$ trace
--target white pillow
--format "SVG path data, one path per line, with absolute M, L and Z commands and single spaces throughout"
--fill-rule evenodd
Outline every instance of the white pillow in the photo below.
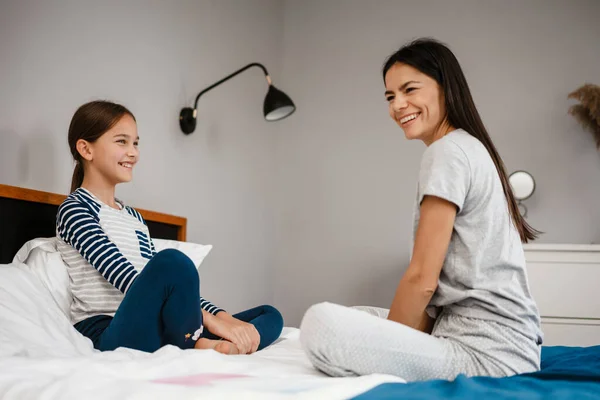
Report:
M 13 263 L 27 269 L 37 277 L 66 317 L 70 319 L 70 309 L 72 301 L 72 297 L 70 289 L 70 280 L 65 263 L 57 249 L 57 237 L 50 238 L 39 238 L 29 241 L 19 250 L 14 258 Z
M 47 290 L 64 315 L 69 319 L 72 300 L 70 288 L 70 280 L 66 266 L 57 248 L 58 240 L 55 236 L 51 238 L 39 238 L 28 241 L 17 253 L 12 262 L 33 273 Z M 213 245 L 206 245 L 162 239 L 153 239 L 157 251 L 171 248 L 179 250 L 190 257 L 197 269 L 211 250 Z
M 167 249 L 177 249 L 189 257 L 193 262 L 197 269 L 199 268 L 204 259 L 209 253 L 213 246 L 211 245 L 204 245 L 188 242 L 184 242 L 172 240 L 152 238 L 157 252 Z
M 0 266 L 0 357 L 19 355 L 33 357 L 42 357 L 49 356 L 64 357 L 90 354 L 94 352 L 92 342 L 77 332 L 71 324 L 70 318 L 65 316 L 45 287 L 36 277 L 35 271 L 29 266 L 14 262 L 15 263 Z

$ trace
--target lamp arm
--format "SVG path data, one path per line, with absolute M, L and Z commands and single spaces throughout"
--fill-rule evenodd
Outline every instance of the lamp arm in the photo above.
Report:
M 258 67 L 262 69 L 266 77 L 267 81 L 270 86 L 271 80 L 266 68 L 262 64 L 258 63 L 250 63 L 213 84 L 202 90 L 197 96 L 194 103 L 194 118 L 199 98 L 205 93 L 228 80 L 239 74 L 252 67 Z

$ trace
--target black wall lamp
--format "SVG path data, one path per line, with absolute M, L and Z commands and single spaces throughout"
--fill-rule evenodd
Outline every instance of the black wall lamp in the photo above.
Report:
M 291 99 L 283 92 L 274 87 L 270 77 L 265 67 L 259 63 L 251 63 L 220 80 L 201 91 L 196 97 L 193 108 L 186 107 L 181 110 L 179 120 L 181 130 L 186 134 L 190 134 L 195 130 L 197 119 L 197 106 L 199 98 L 205 93 L 228 80 L 248 69 L 255 66 L 262 68 L 269 86 L 268 91 L 264 100 L 263 109 L 264 116 L 267 121 L 278 121 L 292 114 L 296 108 Z

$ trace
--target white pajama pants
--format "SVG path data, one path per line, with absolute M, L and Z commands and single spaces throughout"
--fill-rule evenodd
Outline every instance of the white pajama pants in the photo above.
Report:
M 309 308 L 302 321 L 300 329 L 301 344 L 309 359 L 316 368 L 331 376 L 352 376 L 376 373 L 395 375 L 409 381 L 436 379 L 453 380 L 457 375 L 501 377 L 540 370 L 540 347 L 534 342 L 515 330 L 501 324 L 442 312 L 438 318 L 431 335 L 386 319 L 388 310 L 380 309 L 377 316 L 363 310 L 377 310 L 373 308 L 350 308 L 330 303 L 320 303 Z

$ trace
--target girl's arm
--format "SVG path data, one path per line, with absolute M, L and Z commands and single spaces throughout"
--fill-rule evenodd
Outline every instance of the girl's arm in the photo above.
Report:
M 203 321 L 206 328 L 211 333 L 235 344 L 241 354 L 250 354 L 256 352 L 260 344 L 260 335 L 256 328 L 253 324 L 248 323 L 235 318 L 226 312 L 220 312 L 216 315 L 212 315 L 203 309 Z
M 226 311 L 218 307 L 202 297 L 200 297 L 200 305 L 202 309 L 213 315 L 217 315 L 219 313 L 224 312 Z
M 98 218 L 89 207 L 82 203 L 72 199 L 67 199 L 59 208 L 57 218 L 57 236 L 73 247 L 110 283 L 122 293 L 126 293 L 138 275 L 137 270 L 119 250 L 115 244 L 109 239 L 100 225 Z
M 441 198 L 432 196 L 425 196 L 420 207 L 420 218 L 415 238 L 413 253 L 409 267 L 399 283 L 388 317 L 389 320 L 395 321 L 427 333 L 431 332 L 433 320 L 428 316 L 425 310 L 437 288 L 438 281 L 450 241 L 457 212 L 457 205 Z

